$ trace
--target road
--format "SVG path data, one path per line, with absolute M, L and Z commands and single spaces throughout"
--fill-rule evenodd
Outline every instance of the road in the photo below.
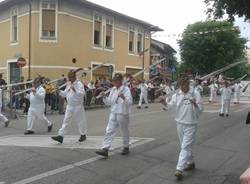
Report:
M 120 133 L 115 139 L 110 158 L 105 160 L 95 154 L 95 152 L 101 145 L 109 113 L 109 109 L 105 109 L 91 110 L 87 111 L 88 131 L 88 138 L 86 142 L 82 143 L 77 142 L 79 135 L 78 136 L 77 124 L 73 122 L 68 131 L 64 144 L 60 145 L 51 141 L 50 136 L 56 135 L 63 119 L 63 115 L 51 115 L 47 117 L 54 122 L 54 127 L 53 132 L 47 133 L 43 124 L 37 123 L 35 129 L 37 134 L 30 136 L 24 136 L 23 134 L 26 123 L 26 119 L 12 120 L 9 128 L 0 127 L 0 184 L 73 184 L 168 184 L 180 183 L 191 184 L 238 184 L 239 176 L 250 164 L 250 126 L 245 125 L 245 119 L 250 106 L 248 102 L 244 100 L 241 104 L 237 105 L 232 104 L 230 116 L 222 118 L 218 116 L 219 103 L 211 104 L 205 103 L 205 111 L 201 116 L 198 129 L 196 145 L 194 147 L 194 152 L 197 169 L 189 173 L 185 173 L 184 180 L 177 183 L 173 175 L 178 157 L 179 149 L 179 145 L 173 111 L 163 111 L 161 104 L 151 104 L 150 109 L 143 109 L 139 110 L 134 107 L 131 116 L 131 122 L 130 126 L 131 136 L 131 155 L 122 157 L 119 153 L 121 144 Z

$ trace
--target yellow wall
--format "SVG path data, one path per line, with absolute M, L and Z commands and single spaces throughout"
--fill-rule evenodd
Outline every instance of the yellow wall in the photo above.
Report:
M 31 65 L 36 68 L 31 68 L 32 74 L 32 78 L 36 77 L 38 74 L 43 75 L 52 79 L 57 78 L 63 73 L 66 74 L 69 69 L 60 69 L 56 68 L 52 69 L 50 67 L 46 68 L 46 66 L 80 67 L 85 68 L 91 66 L 91 62 L 101 62 L 109 61 L 110 64 L 114 64 L 115 71 L 125 71 L 125 65 L 138 67 L 142 67 L 142 57 L 136 56 L 132 56 L 128 54 L 128 34 L 121 31 L 115 30 L 114 37 L 115 40 L 114 45 L 114 51 L 97 50 L 92 47 L 93 43 L 93 23 L 69 16 L 58 14 L 58 43 L 45 43 L 39 42 L 39 13 L 32 13 L 32 50 Z M 16 46 L 10 46 L 10 22 L 0 24 L 0 60 L 1 62 L 0 67 L 6 67 L 6 61 L 9 59 L 13 59 L 16 53 L 22 53 L 22 56 L 28 59 L 28 16 L 23 16 L 19 18 L 19 44 Z M 149 51 L 145 53 L 145 67 L 149 66 Z M 23 70 L 23 74 L 27 80 L 27 66 L 21 70 Z M 147 38 L 145 49 L 149 47 L 149 41 Z M 78 61 L 74 64 L 72 63 L 72 58 L 76 58 Z M 90 79 L 90 73 L 87 78 Z M 45 67 L 41 69 L 41 65 Z

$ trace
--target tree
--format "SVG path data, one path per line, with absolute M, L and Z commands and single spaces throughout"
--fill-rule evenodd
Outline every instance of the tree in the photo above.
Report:
M 230 20 L 234 20 L 234 16 L 237 15 L 240 17 L 246 16 L 245 17 L 246 20 L 250 20 L 250 1 L 248 0 L 204 0 L 208 8 L 207 10 L 207 14 L 211 17 L 211 15 L 213 15 L 215 19 L 222 18 L 224 14 L 228 14 Z
M 239 30 L 234 28 L 232 23 L 225 21 L 206 21 L 204 22 L 198 22 L 188 26 L 184 31 L 182 40 L 179 40 L 181 58 L 182 60 L 182 71 L 184 67 L 187 71 L 191 70 L 193 74 L 194 73 L 198 72 L 199 74 L 204 75 L 210 73 L 223 67 L 227 65 L 244 59 L 245 57 L 245 49 L 246 39 L 240 37 L 240 33 Z M 241 72 L 237 72 L 241 66 L 235 67 L 233 71 L 228 72 L 230 75 L 230 77 L 240 77 Z

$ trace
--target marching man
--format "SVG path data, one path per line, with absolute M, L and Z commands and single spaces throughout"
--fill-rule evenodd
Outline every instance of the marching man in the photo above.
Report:
M 224 84 L 224 88 L 223 86 L 220 90 L 221 94 L 221 110 L 219 115 L 223 117 L 224 115 L 225 113 L 228 118 L 229 114 L 230 104 L 232 91 L 230 86 L 229 85 L 228 81 L 225 81 Z
M 195 82 L 194 90 L 197 92 L 201 95 L 203 91 L 203 87 L 201 85 L 201 81 L 198 77 L 197 79 L 196 77 Z
M 240 85 L 240 81 L 237 81 L 234 85 L 234 104 L 239 104 L 240 98 L 240 92 L 241 86 Z
M 85 111 L 83 105 L 83 100 L 85 93 L 84 87 L 81 81 L 76 79 L 76 72 L 71 70 L 68 74 L 68 78 L 69 82 L 66 87 L 64 91 L 60 91 L 60 93 L 59 93 L 62 97 L 66 97 L 67 101 L 67 103 L 65 115 L 61 129 L 59 129 L 58 134 L 58 136 L 55 136 L 51 138 L 59 143 L 63 143 L 64 136 L 68 127 L 68 125 L 72 122 L 73 118 L 75 119 L 78 124 L 79 131 L 80 135 L 79 142 L 82 142 L 86 140 L 87 127 Z
M 108 157 L 108 153 L 115 135 L 117 132 L 119 127 L 120 127 L 123 137 L 123 149 L 121 153 L 121 155 L 128 155 L 129 153 L 129 143 L 130 139 L 129 132 L 129 124 L 130 120 L 129 116 L 131 108 L 133 101 L 130 90 L 127 86 L 123 85 L 123 77 L 120 73 L 116 73 L 113 79 L 113 84 L 114 86 L 110 92 L 109 96 L 103 99 L 104 103 L 111 106 L 111 111 L 108 124 L 106 130 L 105 139 L 104 137 L 102 149 L 96 152 L 96 154 L 103 156 L 106 158 Z M 103 91 L 101 94 L 103 97 L 105 94 Z
M 195 141 L 198 119 L 200 115 L 203 110 L 203 106 L 200 94 L 190 89 L 189 83 L 188 79 L 185 78 L 180 81 L 180 91 L 173 95 L 173 96 L 170 102 L 164 97 L 161 98 L 162 104 L 166 104 L 170 107 L 174 108 L 176 113 L 175 118 L 177 126 L 177 132 L 180 140 L 181 150 L 176 168 L 175 176 L 176 176 L 178 180 L 183 178 L 183 171 L 189 171 L 195 168 L 195 164 L 192 153 L 192 147 Z
M 210 94 L 209 103 L 211 103 L 216 100 L 217 94 L 218 86 L 214 81 L 212 84 L 208 86 L 210 89 Z
M 30 103 L 30 106 L 28 111 L 27 124 L 27 130 L 24 134 L 26 135 L 33 134 L 35 133 L 33 129 L 34 122 L 38 119 L 39 120 L 45 123 L 48 127 L 48 132 L 51 132 L 53 125 L 47 118 L 44 113 L 45 109 L 45 90 L 42 85 L 41 83 L 43 78 L 39 77 L 34 80 L 33 88 L 32 86 L 30 94 L 27 94 L 26 98 L 29 99 Z
M 144 99 L 145 104 L 146 104 L 145 108 L 148 108 L 148 86 L 145 81 L 146 80 L 142 80 L 140 84 L 139 83 L 139 88 L 141 92 L 140 91 L 140 96 L 139 103 L 137 108 L 140 109 L 141 109 L 142 103 Z
M 8 127 L 9 123 L 9 119 L 8 121 L 7 117 L 5 117 L 2 113 L 2 100 L 3 94 L 2 93 L 2 89 L 0 89 L 0 122 L 4 123 L 4 126 L 7 127 Z

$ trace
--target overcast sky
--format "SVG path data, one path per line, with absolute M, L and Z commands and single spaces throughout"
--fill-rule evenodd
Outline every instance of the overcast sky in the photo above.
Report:
M 206 7 L 202 0 L 147 0 L 88 0 L 90 1 L 104 6 L 125 14 L 148 22 L 160 27 L 164 29 L 165 31 L 156 34 L 160 36 L 154 37 L 154 38 L 169 44 L 178 51 L 177 37 L 168 37 L 162 35 L 171 34 L 178 34 L 182 33 L 185 27 L 189 24 L 191 24 L 197 21 L 201 21 L 206 19 Z M 236 23 L 240 28 L 242 32 L 242 36 L 250 40 L 250 26 L 250 22 L 246 23 L 241 19 L 237 19 Z M 250 47 L 250 41 L 248 43 L 248 47 Z

